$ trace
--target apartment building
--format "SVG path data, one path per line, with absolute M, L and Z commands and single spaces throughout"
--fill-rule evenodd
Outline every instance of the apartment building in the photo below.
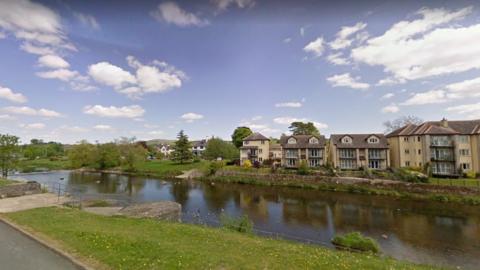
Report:
M 292 135 L 290 136 L 282 136 L 280 139 L 280 143 L 282 150 L 282 157 L 281 162 L 282 166 L 289 168 L 295 168 L 299 166 L 301 160 L 305 160 L 310 167 L 317 167 L 321 166 L 325 164 L 326 152 L 326 140 L 324 136 L 302 135 Z
M 332 165 L 336 168 L 347 170 L 354 170 L 362 168 L 366 168 L 382 170 L 387 169 L 390 165 L 389 148 L 387 138 L 382 134 L 332 134 L 330 138 L 330 146 L 329 155 Z
M 257 132 L 250 135 L 243 140 L 243 144 L 240 148 L 240 164 L 243 165 L 246 160 L 250 160 L 251 163 L 258 162 L 262 163 L 270 157 L 270 139 L 261 134 Z
M 400 128 L 388 134 L 387 135 L 391 153 L 392 167 L 422 167 L 428 163 L 434 176 L 455 176 L 465 172 L 473 171 L 480 172 L 480 120 L 454 121 L 449 121 L 445 118 L 440 121 L 433 121 L 425 122 L 419 125 L 410 124 Z

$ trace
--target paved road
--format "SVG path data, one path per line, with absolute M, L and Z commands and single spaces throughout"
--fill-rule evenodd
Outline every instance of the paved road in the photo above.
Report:
M 0 221 L 0 269 L 31 270 L 79 270 L 79 268 L 70 261 L 47 248 L 17 231 L 6 224 Z

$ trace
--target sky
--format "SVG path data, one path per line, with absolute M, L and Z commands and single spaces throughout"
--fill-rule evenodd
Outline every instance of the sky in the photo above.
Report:
M 438 120 L 444 117 L 451 120 L 480 118 L 480 5 L 472 1 L 300 1 L 223 0 L 187 1 L 59 1 L 0 0 L 0 134 L 15 134 L 25 143 L 34 138 L 71 144 L 83 140 L 106 142 L 121 137 L 135 137 L 140 140 L 173 139 L 181 129 L 193 140 L 213 136 L 229 139 L 236 126 L 246 126 L 267 136 L 277 136 L 288 131 L 289 124 L 294 121 L 312 121 L 324 135 L 339 133 L 375 133 L 384 131 L 383 122 L 405 115 L 414 115 L 426 120 Z

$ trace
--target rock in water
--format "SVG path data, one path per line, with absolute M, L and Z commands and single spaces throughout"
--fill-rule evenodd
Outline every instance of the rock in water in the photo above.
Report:
M 162 202 L 145 203 L 128 206 L 120 210 L 119 213 L 126 216 L 140 218 L 151 218 L 158 219 L 162 220 L 175 221 L 179 222 L 181 215 L 181 204 L 175 202 L 169 201 L 160 201 Z

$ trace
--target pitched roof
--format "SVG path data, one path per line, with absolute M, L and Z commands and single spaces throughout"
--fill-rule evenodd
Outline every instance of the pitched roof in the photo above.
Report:
M 286 149 L 291 148 L 324 148 L 326 143 L 326 140 L 324 136 L 304 135 L 293 135 L 289 136 L 282 136 L 280 139 L 280 143 L 282 147 Z M 313 137 L 318 138 L 319 142 L 318 144 L 312 144 L 308 141 Z M 288 139 L 292 138 L 292 137 L 296 139 L 296 143 L 294 144 L 290 144 L 288 143 Z
M 480 134 L 480 120 L 451 121 L 444 120 L 440 121 L 431 121 L 425 122 L 419 125 L 409 124 L 394 131 L 386 135 L 387 137 L 406 136 L 431 135 L 447 135 L 464 134 L 462 135 Z M 444 127 L 442 123 L 446 124 Z
M 268 140 L 270 139 L 266 137 L 260 133 L 256 132 L 252 134 L 243 139 L 243 141 L 257 141 L 264 140 Z
M 281 145 L 279 144 L 272 144 L 274 143 L 270 144 L 269 148 L 272 150 L 274 149 L 277 150 L 281 150 Z
M 383 149 L 388 148 L 388 142 L 386 138 L 383 134 L 332 134 L 330 138 L 332 144 L 333 144 L 338 148 L 372 148 Z M 345 144 L 340 140 L 346 136 L 352 138 L 352 143 Z M 369 143 L 368 140 L 371 136 L 375 136 L 379 139 L 379 143 Z
M 205 147 L 207 143 L 208 142 L 204 139 L 205 140 L 192 141 L 192 147 L 199 147 L 203 146 Z

